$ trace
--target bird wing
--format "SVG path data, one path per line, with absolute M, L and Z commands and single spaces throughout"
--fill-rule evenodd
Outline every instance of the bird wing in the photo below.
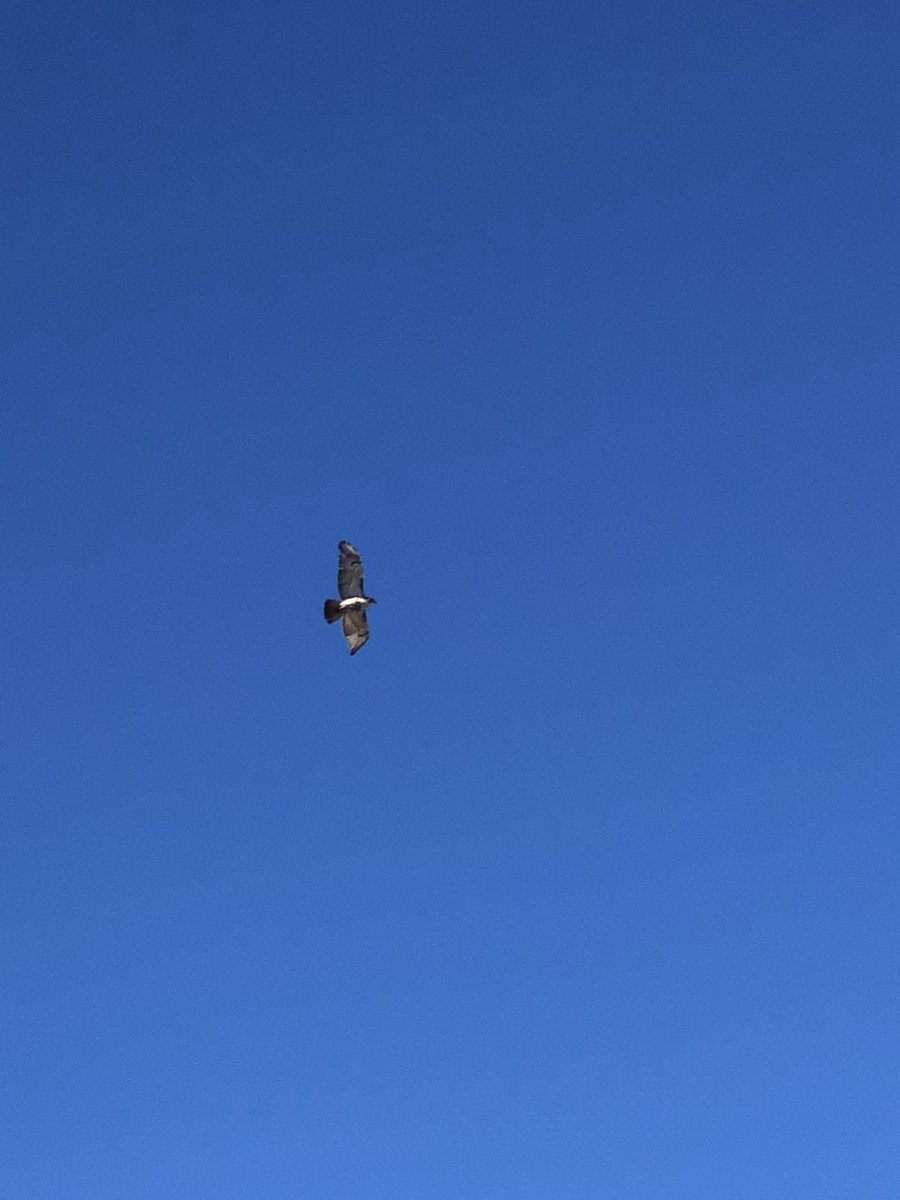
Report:
M 341 599 L 364 596 L 363 569 L 360 555 L 352 545 L 346 541 L 340 541 L 339 546 L 338 589 Z
M 347 610 L 344 614 L 342 620 L 343 633 L 349 646 L 351 655 L 355 654 L 369 639 L 369 633 L 366 612 L 364 608 Z

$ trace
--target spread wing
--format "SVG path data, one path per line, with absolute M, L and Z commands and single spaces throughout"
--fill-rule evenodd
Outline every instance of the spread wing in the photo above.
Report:
M 364 596 L 363 569 L 360 555 L 352 545 L 346 541 L 340 541 L 339 546 L 338 588 L 341 599 Z M 345 633 L 347 627 L 345 622 Z
M 344 614 L 342 619 L 343 633 L 349 646 L 351 655 L 355 654 L 368 640 L 369 635 L 366 612 L 364 608 L 347 610 Z

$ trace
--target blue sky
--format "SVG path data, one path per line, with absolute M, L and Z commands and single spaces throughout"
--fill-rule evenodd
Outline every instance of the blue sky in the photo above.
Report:
M 13 6 L 4 20 L 4 187 L 3 619 L 0 1119 L 6 1195 L 29 1200 L 296 1200 L 823 1200 L 895 1197 L 900 1166 L 898 622 L 899 15 L 889 3 L 494 4 L 226 3 Z M 321 615 L 342 537 L 362 549 L 373 609 L 371 642 L 354 659 Z

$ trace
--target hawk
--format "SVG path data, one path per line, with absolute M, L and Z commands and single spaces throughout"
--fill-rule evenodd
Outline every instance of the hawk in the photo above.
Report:
M 327 599 L 324 604 L 324 616 L 329 625 L 342 618 L 343 633 L 347 641 L 351 655 L 355 654 L 369 639 L 366 609 L 377 602 L 364 594 L 363 569 L 359 552 L 348 542 L 342 540 L 339 544 L 338 587 L 341 600 Z

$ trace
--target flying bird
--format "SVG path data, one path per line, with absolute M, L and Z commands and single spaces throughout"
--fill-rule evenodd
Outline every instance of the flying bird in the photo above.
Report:
M 342 618 L 343 632 L 352 656 L 366 643 L 369 637 L 366 609 L 377 602 L 364 594 L 363 569 L 359 553 L 348 541 L 340 541 L 339 546 L 338 585 L 340 600 L 329 599 L 324 602 L 324 616 L 329 625 Z

